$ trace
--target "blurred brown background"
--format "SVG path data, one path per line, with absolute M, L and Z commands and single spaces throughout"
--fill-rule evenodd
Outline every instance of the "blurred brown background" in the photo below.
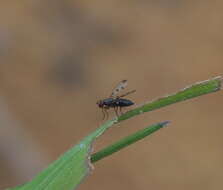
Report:
M 115 84 L 123 79 L 129 79 L 128 89 L 136 89 L 138 93 L 132 94 L 129 98 L 139 103 L 173 92 L 197 81 L 201 81 L 222 74 L 223 64 L 223 2 L 219 0 L 215 1 L 158 0 L 120 1 L 73 1 L 69 0 L 59 1 L 32 1 L 24 0 L 18 1 L 2 0 L 0 8 L 0 140 L 0 189 L 20 184 L 30 179 L 48 164 L 100 125 L 103 113 L 96 107 L 96 101 L 109 95 Z M 171 125 L 148 138 L 95 164 L 95 170 L 79 188 L 83 190 L 114 189 L 142 190 L 153 189 L 182 189 L 210 190 L 222 188 L 223 144 L 222 91 L 178 104 L 125 121 L 107 132 L 96 142 L 94 147 L 95 151 L 139 129 L 156 122 L 168 120 L 172 121 Z

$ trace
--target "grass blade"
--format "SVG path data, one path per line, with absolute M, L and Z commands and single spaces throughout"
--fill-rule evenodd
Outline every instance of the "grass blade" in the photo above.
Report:
M 116 120 L 110 120 L 97 129 L 97 130 L 82 140 L 82 141 L 65 153 L 41 172 L 29 182 L 14 188 L 6 189 L 9 190 L 72 190 L 78 186 L 81 182 L 90 172 L 91 168 L 89 163 L 90 161 L 90 157 L 91 149 L 93 141 L 116 122 Z
M 105 157 L 134 142 L 143 138 L 146 133 L 143 131 L 141 135 L 140 132 L 133 135 L 133 137 L 127 137 L 119 142 L 112 145 L 105 149 L 94 154 L 90 160 L 91 149 L 93 141 L 102 134 L 114 124 L 140 114 L 150 111 L 172 104 L 189 99 L 220 90 L 222 85 L 222 77 L 217 77 L 212 79 L 195 84 L 184 89 L 174 94 L 149 102 L 130 111 L 124 114 L 119 117 L 106 122 L 97 129 L 92 133 L 83 139 L 82 141 L 65 153 L 57 160 L 52 163 L 29 182 L 23 185 L 8 189 L 9 190 L 71 190 L 77 187 L 80 183 L 89 173 L 91 169 L 90 165 L 90 161 L 95 162 Z M 155 131 L 160 128 L 155 126 L 150 129 L 146 132 L 151 132 L 150 130 L 154 129 Z
M 187 100 L 193 98 L 203 95 L 221 90 L 222 84 L 222 77 L 216 77 L 211 79 L 197 83 L 196 83 L 177 92 L 177 93 L 166 96 L 152 101 L 144 104 L 120 116 L 118 119 L 119 122 L 128 119 L 132 117 L 143 113 L 146 112 L 152 111 L 175 103 Z
M 168 124 L 169 124 L 169 121 L 165 121 L 167 122 L 163 122 L 155 124 L 151 126 L 147 127 L 144 129 L 140 130 L 135 133 L 128 136 L 113 144 L 92 155 L 91 158 L 91 162 L 93 162 L 93 163 L 102 159 L 132 144 L 142 139 L 151 134 L 164 127 Z

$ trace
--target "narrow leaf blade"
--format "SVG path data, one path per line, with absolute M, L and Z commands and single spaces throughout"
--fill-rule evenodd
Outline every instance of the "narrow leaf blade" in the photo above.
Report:
M 166 122 L 161 122 L 150 126 L 136 132 L 135 133 L 128 136 L 113 144 L 92 155 L 91 158 L 91 160 L 93 163 L 104 158 L 134 143 L 142 139 L 155 132 L 169 124 L 169 121 L 164 121 Z
M 33 180 L 23 185 L 8 189 L 9 190 L 72 190 L 78 186 L 84 178 L 88 175 L 91 168 L 89 161 L 90 157 L 92 142 L 98 137 L 106 130 L 113 125 L 117 121 L 114 119 L 109 121 L 104 124 L 94 132 L 85 138 L 78 144 L 62 155 L 59 159 L 55 161 L 51 164 L 44 170 L 37 175 Z

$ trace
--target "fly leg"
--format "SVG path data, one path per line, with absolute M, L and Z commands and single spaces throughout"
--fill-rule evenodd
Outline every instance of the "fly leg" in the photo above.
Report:
M 122 109 L 122 107 L 119 107 L 119 110 L 121 114 L 123 114 Z
M 119 116 L 118 111 L 118 107 L 115 106 L 114 109 L 115 113 L 117 117 Z
M 105 108 L 104 111 L 105 111 L 106 119 L 107 120 L 109 116 L 107 109 L 109 108 Z
M 105 118 L 105 114 L 103 106 L 102 109 L 103 116 L 102 120 L 106 119 Z

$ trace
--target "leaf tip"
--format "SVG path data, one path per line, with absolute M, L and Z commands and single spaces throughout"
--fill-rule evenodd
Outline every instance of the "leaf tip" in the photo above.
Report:
M 170 123 L 170 121 L 166 121 L 158 123 L 163 127 L 165 127 L 169 125 Z
M 220 76 L 218 77 L 220 81 L 220 90 L 222 90 L 223 88 L 223 77 Z

